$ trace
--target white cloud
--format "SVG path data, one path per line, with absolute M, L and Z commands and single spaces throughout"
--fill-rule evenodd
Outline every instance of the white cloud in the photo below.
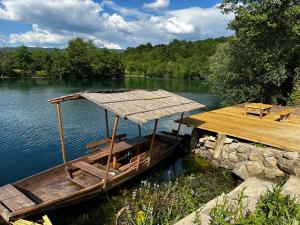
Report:
M 8 43 L 13 44 L 25 44 L 29 46 L 41 46 L 56 45 L 60 45 L 66 42 L 68 38 L 65 36 L 53 33 L 49 31 L 41 29 L 38 25 L 34 24 L 33 23 L 32 30 L 25 33 L 15 34 L 10 34 Z
M 194 26 L 192 24 L 188 24 L 179 20 L 175 17 L 169 18 L 165 25 L 166 30 L 171 33 L 179 34 L 192 33 L 194 32 Z
M 29 23 L 36 24 L 40 26 L 47 27 L 54 29 L 70 30 L 80 32 L 90 32 L 96 30 L 98 30 L 102 23 L 100 12 L 102 12 L 102 7 L 97 3 L 91 0 L 18 0 L 0 0 L 4 8 L 0 9 L 0 19 L 4 19 Z
M 117 44 L 111 43 L 107 43 L 103 45 L 105 46 L 103 47 L 110 49 L 123 49 Z
M 168 7 L 170 3 L 170 1 L 168 0 L 155 0 L 154 2 L 150 3 L 144 3 L 144 7 L 149 9 L 156 10 L 160 10 L 168 8 Z
M 142 43 L 151 42 L 154 44 L 166 43 L 173 39 L 182 39 L 195 40 L 213 37 L 232 35 L 231 31 L 226 30 L 227 23 L 233 18 L 233 15 L 223 15 L 216 6 L 209 8 L 193 7 L 177 10 L 166 10 L 152 14 L 137 8 L 129 8 L 121 6 L 110 0 L 104 0 L 101 4 L 91 0 L 13 0 L 0 0 L 0 19 L 10 20 L 32 24 L 34 28 L 30 31 L 19 33 L 13 33 L 6 37 L 0 37 L 11 45 L 20 45 L 22 44 L 34 46 L 57 46 L 64 47 L 70 39 L 77 37 L 94 40 L 95 44 L 99 47 L 119 48 L 122 47 L 135 46 Z M 161 7 L 163 5 L 161 1 L 156 1 L 148 4 Z M 164 8 L 170 3 L 168 1 L 164 1 Z

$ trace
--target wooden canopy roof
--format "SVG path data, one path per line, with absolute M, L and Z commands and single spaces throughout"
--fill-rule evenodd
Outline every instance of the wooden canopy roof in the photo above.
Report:
M 136 89 L 134 90 L 101 91 L 93 92 L 81 92 L 48 100 L 52 103 L 59 103 L 65 101 L 79 99 L 86 99 L 120 116 L 125 119 L 128 119 L 136 123 L 141 124 L 147 123 L 149 121 L 161 118 L 162 117 L 171 115 L 176 113 L 185 112 L 205 107 L 204 105 L 183 97 L 164 90 L 142 90 Z

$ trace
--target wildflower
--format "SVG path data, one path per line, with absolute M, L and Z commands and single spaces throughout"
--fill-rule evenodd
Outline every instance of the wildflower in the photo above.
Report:
M 143 211 L 139 211 L 137 214 L 137 220 L 138 224 L 144 224 L 146 219 L 145 213 Z

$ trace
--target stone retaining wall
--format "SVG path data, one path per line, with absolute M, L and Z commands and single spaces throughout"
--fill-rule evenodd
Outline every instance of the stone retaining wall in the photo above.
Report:
M 287 174 L 291 174 L 300 176 L 300 155 L 295 152 L 291 152 L 263 146 L 247 143 L 240 142 L 226 137 L 225 140 L 221 147 L 221 151 L 216 154 L 215 149 L 216 145 L 216 137 L 212 136 L 204 136 L 201 137 L 197 146 L 193 151 L 203 157 L 211 161 L 214 165 L 226 168 L 231 170 L 238 176 L 244 180 L 248 179 L 250 177 L 255 177 L 271 179 L 284 176 Z

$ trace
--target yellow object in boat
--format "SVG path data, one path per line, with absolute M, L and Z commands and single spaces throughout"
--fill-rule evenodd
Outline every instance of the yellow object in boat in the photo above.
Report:
M 16 221 L 11 223 L 13 225 L 52 225 L 51 221 L 50 220 L 46 214 L 45 216 L 41 217 L 43 218 L 42 221 L 38 222 L 34 222 L 25 220 L 24 219 L 20 219 Z

